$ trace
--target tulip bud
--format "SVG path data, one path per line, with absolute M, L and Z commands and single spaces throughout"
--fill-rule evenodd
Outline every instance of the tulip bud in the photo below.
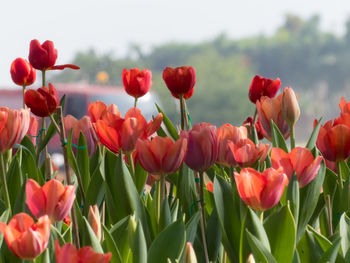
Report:
M 196 255 L 193 248 L 191 243 L 189 242 L 186 243 L 186 248 L 184 258 L 184 263 L 197 263 L 197 260 Z
M 134 238 L 134 237 L 136 230 L 137 224 L 135 220 L 135 215 L 129 217 L 128 228 L 128 236 L 129 244 L 133 244 Z
M 297 99 L 297 97 L 292 88 L 288 87 L 284 89 L 282 99 L 282 112 L 283 116 L 287 123 L 291 126 L 295 124 L 295 123 L 299 118 L 300 114 L 300 110 L 299 105 Z
M 94 232 L 98 240 L 101 241 L 101 223 L 99 210 L 97 205 L 95 205 L 89 207 L 88 220 L 88 221 Z
M 251 253 L 248 257 L 247 261 L 245 262 L 248 263 L 255 263 L 255 260 L 253 255 Z

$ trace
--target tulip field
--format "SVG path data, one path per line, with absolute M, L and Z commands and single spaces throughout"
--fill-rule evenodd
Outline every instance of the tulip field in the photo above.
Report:
M 181 263 L 210 262 L 227 263 L 264 262 L 268 263 L 329 262 L 350 262 L 350 108 L 350 102 L 340 97 L 339 116 L 333 120 L 316 120 L 309 125 L 314 127 L 305 146 L 295 144 L 294 128 L 301 114 L 296 94 L 291 87 L 281 88 L 281 81 L 255 76 L 247 90 L 246 101 L 257 107 L 243 124 L 225 124 L 218 128 L 208 123 L 192 123 L 187 105 L 191 105 L 191 97 L 196 95 L 196 71 L 190 66 L 163 69 L 163 81 L 180 107 L 180 123 L 172 123 L 166 115 L 166 109 L 154 104 L 159 114 L 147 121 L 138 107 L 138 99 L 146 94 L 152 86 L 152 72 L 147 69 L 123 69 L 122 76 L 125 92 L 135 98 L 134 106 L 122 117 L 117 104 L 106 105 L 103 101 L 91 101 L 85 116 L 79 120 L 70 115 L 64 116 L 65 96 L 60 98 L 50 75 L 51 70 L 79 70 L 79 65 L 56 65 L 57 52 L 52 41 L 31 40 L 28 60 L 19 57 L 12 62 L 10 71 L 13 82 L 23 88 L 23 109 L 0 108 L 0 262 L 115 263 Z M 59 137 L 65 167 L 59 170 L 52 161 L 47 145 L 56 133 Z M 39 89 L 29 87 L 35 82 Z

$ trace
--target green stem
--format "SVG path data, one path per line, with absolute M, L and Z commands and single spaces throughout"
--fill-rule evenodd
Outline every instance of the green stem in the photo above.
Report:
M 260 221 L 263 225 L 264 217 L 264 212 L 262 211 L 260 211 L 258 212 Z
M 333 232 L 332 219 L 332 210 L 330 198 L 330 194 L 326 195 L 326 204 L 328 216 L 328 220 L 329 234 L 331 236 L 333 236 Z
M 159 180 L 157 183 L 157 204 L 156 202 L 157 208 L 157 213 L 158 229 L 160 225 L 160 215 L 161 193 L 161 183 Z M 157 230 L 160 231 L 160 229 Z
M 46 71 L 44 70 L 42 70 L 42 86 L 44 87 L 46 84 Z
M 342 173 L 341 162 L 337 162 L 338 174 L 338 181 L 340 193 L 341 195 L 343 191 L 343 186 Z
M 12 214 L 11 207 L 11 206 L 8 189 L 6 178 L 6 173 L 5 169 L 3 153 L 0 153 L 0 157 L 1 175 L 1 179 L 4 192 L 4 196 L 7 208 L 8 208 L 10 212 L 10 216 Z
M 185 128 L 185 121 L 184 116 L 185 112 L 184 105 L 183 95 L 180 95 L 180 102 L 181 118 L 181 129 L 184 130 Z
M 134 108 L 138 107 L 137 106 L 137 104 L 138 98 L 135 98 L 134 103 Z
M 165 198 L 165 192 L 166 192 L 165 188 L 166 186 L 165 175 L 162 174 L 160 178 L 160 204 L 162 205 L 163 202 Z
M 129 161 L 130 171 L 132 177 L 135 183 L 135 168 L 132 156 L 132 153 L 131 152 L 127 152 L 127 156 Z
M 292 151 L 295 147 L 295 136 L 294 129 L 294 125 L 290 125 L 290 139 L 291 149 Z
M 256 121 L 257 117 L 257 110 L 256 108 L 254 113 L 252 126 L 255 126 Z
M 25 103 L 24 98 L 26 90 L 26 86 L 24 85 L 22 90 L 23 96 L 23 109 L 26 109 L 27 108 Z

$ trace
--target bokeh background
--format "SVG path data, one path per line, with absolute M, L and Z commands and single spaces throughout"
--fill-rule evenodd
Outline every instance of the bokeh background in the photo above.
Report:
M 340 97 L 350 98 L 350 2 L 343 0 L 280 1 L 276 0 L 258 1 L 201 1 L 133 0 L 129 1 L 109 0 L 92 1 L 88 0 L 60 1 L 24 1 L 3 1 L 0 5 L 1 48 L 0 53 L 0 85 L 2 89 L 14 88 L 9 72 L 11 62 L 17 57 L 28 57 L 29 41 L 35 38 L 42 42 L 48 39 L 53 41 L 58 51 L 58 64 L 73 63 L 82 67 L 78 72 L 68 70 L 50 75 L 50 80 L 55 83 L 67 83 L 96 84 L 108 86 L 122 86 L 121 73 L 124 68 L 138 67 L 151 69 L 153 73 L 153 84 L 152 88 L 164 110 L 174 121 L 177 121 L 177 103 L 171 96 L 162 80 L 161 73 L 166 66 L 192 65 L 197 71 L 197 81 L 194 96 L 187 102 L 193 123 L 205 121 L 218 125 L 228 122 L 238 126 L 250 115 L 254 114 L 254 105 L 250 103 L 247 95 L 251 79 L 257 74 L 271 78 L 280 78 L 283 86 L 291 86 L 298 94 L 302 112 L 301 119 L 297 125 L 297 137 L 300 141 L 305 140 L 312 129 L 313 120 L 322 116 L 327 120 L 339 112 L 338 105 Z M 101 78 L 101 72 L 105 72 L 108 78 Z

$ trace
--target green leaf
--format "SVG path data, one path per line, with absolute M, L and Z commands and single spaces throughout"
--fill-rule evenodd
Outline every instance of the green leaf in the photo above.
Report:
M 85 217 L 83 217 L 83 218 L 85 225 L 86 228 L 88 232 L 88 236 L 90 241 L 91 246 L 97 254 L 98 253 L 104 253 L 104 252 L 100 244 L 100 243 L 95 234 L 89 223 Z
M 172 138 L 176 141 L 179 137 L 178 133 L 176 129 L 167 116 L 161 109 L 157 104 L 155 104 L 158 110 L 158 112 L 163 114 L 163 122 L 168 132 Z
M 17 196 L 20 192 L 22 185 L 24 182 L 21 171 L 19 157 L 20 159 L 21 149 L 19 149 L 12 161 L 6 175 L 7 179 L 8 189 L 11 207 L 14 208 L 17 197 Z
M 110 232 L 114 240 L 119 251 L 123 262 L 127 261 L 130 249 L 129 238 L 128 234 L 129 234 L 128 228 L 129 218 L 131 216 L 127 216 L 119 221 L 111 228 L 109 232 Z
M 193 214 L 193 215 L 187 223 L 186 226 L 186 243 L 189 242 L 193 244 L 196 236 L 198 225 L 200 218 L 200 212 L 197 212 Z
M 148 176 L 148 172 L 145 171 L 142 167 L 139 162 L 136 162 L 135 171 L 135 185 L 139 194 L 142 194 L 143 191 L 145 186 L 146 181 Z
M 196 199 L 196 194 L 194 178 L 193 171 L 188 168 L 184 163 L 180 168 L 179 173 L 177 186 L 177 196 L 179 199 L 184 211 L 188 217 L 191 217 L 192 215 L 195 211 L 195 209 L 193 209 L 193 205 Z
M 277 147 L 282 149 L 286 152 L 288 153 L 288 148 L 286 144 L 285 140 L 282 134 L 279 129 L 276 125 L 272 119 L 271 120 L 271 131 L 272 141 L 273 147 Z
M 265 220 L 264 225 L 266 232 L 268 236 L 271 248 L 272 253 L 277 262 L 292 262 L 295 247 L 296 235 L 296 229 L 294 220 L 291 212 L 288 206 L 285 206 L 280 209 L 272 214 Z
M 37 164 L 36 164 L 34 155 L 32 153 L 27 147 L 23 146 L 22 147 L 22 158 L 21 165 L 22 175 L 24 175 L 24 176 L 32 179 L 39 183 L 40 185 L 44 185 L 45 181 L 41 174 L 39 169 L 37 168 Z
M 209 260 L 215 262 L 218 257 L 222 236 L 222 232 L 219 224 L 217 223 L 219 219 L 218 218 L 217 212 L 215 208 L 214 208 L 209 218 L 207 225 L 206 237 L 208 250 Z
M 0 218 L 0 222 L 7 223 L 8 219 L 9 219 L 10 211 L 8 208 L 7 210 L 6 210 L 1 214 Z M 2 233 L 0 236 L 0 248 L 1 248 L 4 236 Z
M 185 227 L 182 221 L 179 220 L 171 224 L 160 233 L 155 239 L 152 243 L 149 249 L 148 253 L 147 262 L 167 262 L 168 257 L 172 261 L 179 259 L 184 248 L 186 239 L 185 234 Z
M 132 245 L 133 258 L 133 262 L 143 263 L 147 263 L 147 247 L 145 238 L 144 233 L 142 228 L 142 224 L 138 221 L 136 229 L 134 236 L 134 241 Z
M 301 263 L 317 262 L 322 257 L 323 253 L 323 251 L 316 240 L 311 232 L 307 229 L 304 233 L 304 234 L 299 241 L 297 245 L 297 248 Z
M 78 147 L 80 147 L 76 149 L 76 157 L 77 163 L 80 173 L 81 178 L 85 193 L 88 189 L 88 188 L 90 181 L 89 160 L 89 154 L 87 145 L 86 140 L 82 132 L 79 136 Z
M 313 130 L 311 135 L 305 147 L 309 149 L 310 150 L 311 150 L 315 147 L 318 135 L 320 129 L 321 123 L 322 118 L 320 118 L 317 123 L 317 124 Z
M 295 223 L 295 225 L 298 225 L 299 209 L 299 185 L 297 177 L 295 172 L 293 172 L 293 174 L 289 182 L 287 190 L 287 200 L 289 200 L 290 207 L 292 212 Z
M 249 244 L 252 250 L 252 252 L 256 261 L 258 262 L 265 263 L 277 263 L 276 259 L 273 256 L 268 250 L 262 243 L 260 240 L 259 240 L 247 230 L 246 231 L 246 236 Z
M 110 261 L 110 263 L 123 263 L 120 253 L 115 243 L 111 234 L 107 228 L 103 225 L 102 227 L 104 232 L 104 244 L 106 248 L 106 252 L 107 251 L 112 253 L 112 257 Z
M 159 223 L 158 228 L 159 226 L 159 232 L 166 228 L 171 222 L 171 214 L 167 198 L 165 198 L 162 203 L 161 205 L 160 212 L 160 216 Z
M 259 217 L 257 215 L 252 209 L 248 208 L 247 218 L 246 219 L 244 228 L 247 228 L 250 232 L 251 234 L 255 236 L 268 251 L 271 252 L 271 250 L 269 240 L 264 228 L 264 227 L 261 222 Z
M 341 240 L 339 237 L 333 244 L 323 255 L 319 262 L 320 263 L 334 263 L 336 260 L 340 246 L 341 242 Z
M 341 239 L 341 243 L 342 251 L 344 257 L 347 262 L 350 262 L 350 219 L 344 212 L 340 219 L 339 226 L 339 231 Z
M 84 215 L 87 215 L 88 211 L 90 205 L 95 205 L 96 203 L 99 207 L 100 206 L 103 200 L 104 194 L 104 182 L 101 173 L 100 169 L 95 169 L 94 173 L 91 178 L 86 195 L 86 203 L 84 206 Z

